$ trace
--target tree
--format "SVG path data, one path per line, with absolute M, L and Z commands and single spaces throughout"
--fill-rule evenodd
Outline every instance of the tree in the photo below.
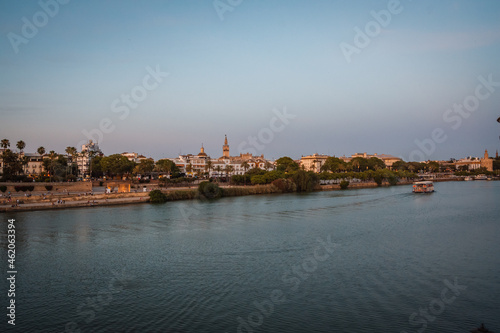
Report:
M 19 174 L 22 170 L 22 164 L 17 155 L 9 149 L 7 149 L 2 153 L 3 171 L 3 179 L 6 180 L 11 180 L 13 179 L 15 175 Z
M 10 141 L 7 139 L 2 139 L 1 142 L 1 144 L 0 144 L 2 148 L 6 149 L 10 147 Z
M 226 179 L 229 180 L 229 175 L 234 171 L 234 167 L 228 164 L 227 164 L 224 169 L 224 170 L 226 173 Z
M 68 147 L 70 146 L 66 147 L 65 151 L 67 155 L 72 157 L 73 158 L 77 153 L 77 149 L 74 147 Z
M 221 165 L 216 165 L 218 166 L 214 169 L 217 171 L 217 177 L 218 175 L 217 180 L 218 182 L 220 178 L 220 173 L 222 172 L 222 168 Z
M 21 154 L 26 146 L 25 142 L 21 140 L 19 140 L 16 144 L 16 146 L 19 150 L 19 151 Z
M 391 167 L 393 170 L 402 171 L 407 170 L 408 168 L 408 166 L 406 162 L 402 161 L 397 161 L 393 163 Z
M 78 166 L 77 166 L 75 157 L 78 153 L 77 149 L 74 147 L 68 147 L 70 146 L 66 147 L 65 151 L 68 156 L 71 156 L 71 174 L 73 174 L 75 170 L 73 169 L 76 169 L 76 174 L 78 171 Z
M 101 158 L 100 164 L 102 168 L 103 172 L 104 172 L 111 176 L 118 175 L 122 175 L 130 173 L 134 168 L 136 163 L 128 160 L 126 157 L 120 154 L 114 154 L 109 156 Z
M 193 169 L 191 162 L 190 161 L 186 167 L 186 173 L 191 173 Z
M 159 172 L 163 172 L 167 173 L 172 176 L 176 176 L 180 173 L 180 169 L 177 166 L 172 160 L 166 159 L 162 159 L 156 162 L 156 168 Z
M 427 163 L 427 167 L 430 172 L 435 172 L 439 171 L 439 167 L 440 167 L 439 163 L 435 161 L 431 161 Z
M 22 167 L 22 172 L 25 173 L 25 166 L 28 165 L 29 161 L 29 157 L 25 156 L 23 156 L 20 160 Z
M 213 167 L 213 163 L 210 159 L 206 161 L 205 169 L 206 169 L 208 173 L 208 177 L 210 178 L 210 173 Z
M 266 161 L 265 164 L 266 171 L 270 171 L 268 170 L 272 168 L 274 170 L 275 165 L 274 164 L 269 162 L 270 161 Z
M 163 203 L 167 201 L 167 196 L 160 190 L 151 190 L 149 194 L 151 204 L 152 203 Z
M 245 161 L 241 163 L 241 167 L 243 167 L 245 172 L 245 175 L 249 167 L 249 163 L 246 161 Z M 246 176 L 245 178 L 245 187 L 246 185 Z
M 52 150 L 49 152 L 49 156 L 48 165 L 44 164 L 44 166 L 49 173 L 50 177 L 50 181 L 52 181 L 52 177 L 54 176 L 54 161 L 57 156 L 57 155 L 54 150 Z
M 154 165 L 155 167 L 154 161 L 151 159 L 144 159 L 146 160 L 141 160 L 139 164 L 136 165 L 134 169 L 134 173 L 139 174 L 146 174 L 151 173 L 154 169 Z
M 45 154 L 45 148 L 42 146 L 40 146 L 37 150 L 38 154 L 42 156 Z
M 335 157 L 328 157 L 323 165 L 321 166 L 320 171 L 329 171 L 334 173 L 339 171 L 341 165 L 345 165 L 345 162 L 339 158 Z
M 276 160 L 277 170 L 285 172 L 291 172 L 296 171 L 299 169 L 299 165 L 292 159 L 289 157 L 285 156 Z
M 361 171 L 365 171 L 369 169 L 369 160 L 365 158 L 361 157 L 356 157 L 352 159 L 351 158 L 350 164 L 356 168 L 358 172 Z
M 298 170 L 300 171 L 295 172 L 292 178 L 297 187 L 297 192 L 309 192 L 313 190 L 315 186 L 319 183 L 319 178 L 317 174 L 311 171 L 308 172 L 303 170 Z
M 91 177 L 102 177 L 104 173 L 102 169 L 101 162 L 103 158 L 103 156 L 95 156 L 90 162 Z
M 370 157 L 372 158 L 368 159 L 368 168 L 375 171 L 380 169 L 384 169 L 386 166 L 384 162 L 380 159 L 376 157 Z
M 207 181 L 204 181 L 199 184 L 198 189 L 199 194 L 205 198 L 210 199 L 214 199 L 220 197 L 222 194 L 222 192 L 218 185 L 215 183 Z
M 351 164 L 353 168 L 354 169 L 358 172 L 361 171 L 359 170 L 360 166 L 359 160 L 353 160 Z M 347 188 L 348 184 L 347 186 L 344 187 Z

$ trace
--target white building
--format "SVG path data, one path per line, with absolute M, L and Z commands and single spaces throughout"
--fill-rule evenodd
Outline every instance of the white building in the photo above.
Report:
M 180 156 L 171 160 L 178 166 L 180 170 L 188 176 L 194 176 L 209 173 L 209 177 L 225 177 L 226 174 L 233 175 L 242 175 L 245 173 L 245 169 L 242 165 L 245 161 L 248 164 L 247 171 L 253 168 L 259 168 L 265 170 L 273 170 L 275 164 L 265 159 L 263 155 L 259 156 L 254 156 L 248 153 L 237 156 L 230 156 L 229 151 L 229 146 L 226 135 L 224 142 L 223 149 L 223 156 L 215 159 L 212 158 L 205 153 L 203 145 L 198 155 L 189 154 Z M 226 171 L 229 165 L 231 172 Z M 208 164 L 211 164 L 209 169 Z
M 146 160 L 148 158 L 144 156 L 134 152 L 125 152 L 120 155 L 127 157 L 128 160 L 136 163 L 140 163 L 142 160 Z
M 87 144 L 82 145 L 82 149 L 80 155 L 79 153 L 76 160 L 78 168 L 79 176 L 84 177 L 88 175 L 90 176 L 91 168 L 90 162 L 92 158 L 96 156 L 103 155 L 97 143 L 90 140 Z

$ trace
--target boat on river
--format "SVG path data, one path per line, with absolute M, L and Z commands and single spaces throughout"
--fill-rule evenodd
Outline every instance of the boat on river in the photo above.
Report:
M 421 181 L 417 182 L 414 182 L 413 185 L 413 193 L 430 193 L 434 192 L 434 186 L 432 181 Z

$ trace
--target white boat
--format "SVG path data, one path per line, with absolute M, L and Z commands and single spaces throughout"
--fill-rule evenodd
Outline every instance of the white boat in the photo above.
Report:
M 413 185 L 413 193 L 430 193 L 434 192 L 434 188 L 433 183 L 432 181 L 421 181 L 419 182 L 415 182 Z
M 475 179 L 473 177 L 467 176 L 463 179 L 466 181 L 472 181 Z
M 477 176 L 476 175 L 475 180 L 486 180 L 488 179 L 486 175 L 482 174 Z

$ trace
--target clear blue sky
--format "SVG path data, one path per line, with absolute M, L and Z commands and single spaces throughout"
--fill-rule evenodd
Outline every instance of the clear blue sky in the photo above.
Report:
M 45 14 L 38 1 L 0 1 L 0 136 L 14 143 L 22 138 L 27 144 L 26 151 L 34 151 L 40 146 L 61 152 L 68 146 L 76 146 L 87 137 L 81 132 L 98 128 L 102 119 L 108 119 L 113 130 L 103 134 L 100 146 L 105 154 L 133 151 L 155 158 L 174 157 L 180 153 L 197 153 L 202 143 L 211 157 L 221 156 L 224 134 L 228 135 L 232 156 L 250 147 L 248 136 L 258 137 L 259 152 L 271 159 L 286 155 L 294 158 L 315 153 L 338 155 L 360 152 L 393 154 L 405 158 L 445 159 L 481 155 L 486 147 L 493 154 L 499 148 L 500 84 L 479 88 L 481 100 L 473 97 L 480 82 L 478 76 L 500 83 L 500 1 L 402 1 L 389 12 L 390 1 L 276 0 L 244 0 L 223 13 L 218 13 L 212 1 L 173 0 L 151 1 L 69 1 L 55 9 L 53 0 L 45 0 L 52 15 Z M 126 116 L 121 96 L 133 92 L 140 93 L 149 67 L 169 74 L 153 89 L 154 80 L 147 81 L 151 89 Z M 349 63 L 340 46 L 348 44 L 355 48 L 356 27 L 363 31 L 369 28 L 369 45 L 359 44 Z M 283 127 L 279 121 L 270 129 L 274 108 L 297 116 Z M 464 116 L 448 109 L 467 100 L 475 111 L 466 111 Z M 392 15 L 380 24 L 370 13 L 383 11 Z M 437 143 L 428 143 L 436 127 L 444 131 Z M 26 21 L 40 26 L 35 34 L 24 26 Z M 414 140 L 428 142 L 421 149 Z

